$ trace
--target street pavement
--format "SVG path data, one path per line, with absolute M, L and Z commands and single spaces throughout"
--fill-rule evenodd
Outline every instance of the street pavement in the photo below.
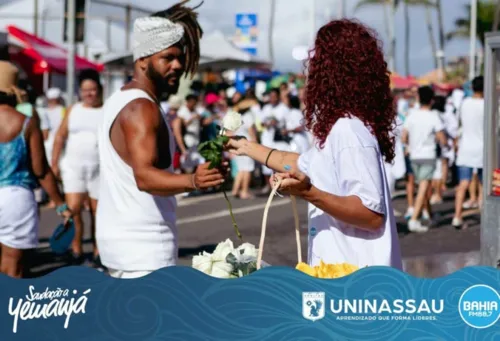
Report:
M 445 275 L 464 267 L 479 264 L 480 229 L 479 210 L 466 211 L 467 229 L 458 231 L 450 226 L 453 213 L 453 192 L 448 192 L 443 203 L 433 207 L 435 218 L 434 226 L 426 233 L 420 234 L 410 233 L 402 216 L 406 209 L 406 201 L 403 191 L 399 191 L 393 200 L 405 270 L 414 276 L 431 278 Z M 190 266 L 192 257 L 205 250 L 211 252 L 218 243 L 228 238 L 237 240 L 223 193 L 218 193 L 191 198 L 183 198 L 178 201 L 179 265 Z M 289 198 L 275 197 L 269 212 L 263 259 L 269 264 L 295 267 L 297 261 L 297 254 L 291 202 Z M 41 208 L 40 245 L 32 257 L 31 276 L 41 276 L 68 264 L 66 258 L 56 256 L 52 253 L 48 244 L 48 240 L 54 228 L 61 222 L 53 210 Z M 245 241 L 258 246 L 261 231 L 262 217 L 267 197 L 260 197 L 250 200 L 242 200 L 230 197 L 235 217 Z M 307 242 L 307 203 L 297 200 L 300 217 L 302 249 L 303 259 L 306 260 Z M 92 248 L 88 212 L 84 212 L 85 227 L 84 242 L 84 250 L 90 259 Z

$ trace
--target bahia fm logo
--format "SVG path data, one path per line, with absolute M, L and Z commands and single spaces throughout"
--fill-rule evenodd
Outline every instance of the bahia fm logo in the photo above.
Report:
M 465 323 L 471 327 L 480 329 L 487 328 L 495 324 L 500 319 L 500 296 L 496 290 L 489 286 L 485 285 L 474 285 L 465 290 L 459 301 L 459 312 L 462 319 Z
M 313 321 L 319 320 L 325 317 L 325 292 L 303 292 L 302 297 L 302 313 L 304 318 Z

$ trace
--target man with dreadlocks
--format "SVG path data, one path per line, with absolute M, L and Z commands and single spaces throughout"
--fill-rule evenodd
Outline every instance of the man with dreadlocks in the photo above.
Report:
M 173 134 L 164 120 L 158 100 L 160 94 L 165 91 L 169 94 L 177 93 L 180 78 L 184 71 L 193 74 L 196 70 L 199 59 L 199 41 L 202 31 L 197 21 L 197 14 L 190 8 L 184 7 L 184 1 L 168 9 L 136 20 L 134 24 L 134 75 L 132 81 L 111 96 L 106 103 L 99 138 L 101 177 L 101 189 L 97 217 L 96 234 L 103 264 L 108 268 L 111 276 L 119 278 L 135 278 L 144 276 L 162 267 L 175 265 L 177 260 L 176 194 L 213 187 L 223 183 L 226 169 L 209 169 L 208 164 L 200 165 L 195 173 L 190 175 L 174 174 L 172 162 L 175 145 Z

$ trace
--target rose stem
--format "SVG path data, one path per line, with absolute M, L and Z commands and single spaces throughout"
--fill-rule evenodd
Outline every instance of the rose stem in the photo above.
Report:
M 232 211 L 232 206 L 230 201 L 227 195 L 225 190 L 223 188 L 223 193 L 229 209 L 230 214 L 232 221 L 232 223 L 238 238 L 242 243 L 243 241 L 243 239 L 238 227 L 237 222 L 236 224 L 235 218 Z
M 222 189 L 223 193 L 228 206 L 228 207 L 232 221 L 233 226 L 237 235 L 238 239 L 242 242 L 243 240 L 242 236 L 240 232 L 233 213 L 232 210 L 232 206 L 230 201 L 226 193 L 225 189 Z M 220 131 L 220 135 L 223 136 L 225 128 L 223 126 Z

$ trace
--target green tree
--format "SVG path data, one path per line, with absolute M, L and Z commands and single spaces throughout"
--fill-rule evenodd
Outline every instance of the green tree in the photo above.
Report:
M 489 0 L 483 0 L 478 2 L 477 7 L 477 38 L 484 48 L 485 36 L 486 33 L 498 29 L 498 27 L 493 27 L 497 2 Z M 456 20 L 455 23 L 455 29 L 452 31 L 447 33 L 447 40 L 461 38 L 469 39 L 470 34 L 471 8 L 469 4 L 464 6 L 465 16 Z

